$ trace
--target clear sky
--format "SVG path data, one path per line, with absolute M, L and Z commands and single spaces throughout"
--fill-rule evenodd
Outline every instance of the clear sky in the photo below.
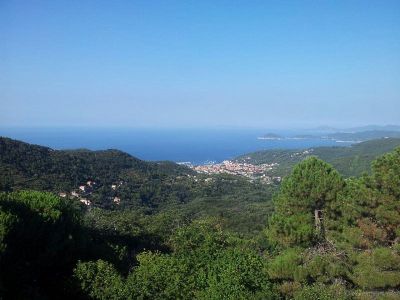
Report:
M 282 127 L 325 125 L 400 124 L 400 1 L 378 0 L 286 1 L 282 0 L 270 1 L 93 1 L 78 0 L 58 1 L 22 1 L 0 0 L 0 126 L 65 126 L 192 127 L 263 127 L 267 126 Z

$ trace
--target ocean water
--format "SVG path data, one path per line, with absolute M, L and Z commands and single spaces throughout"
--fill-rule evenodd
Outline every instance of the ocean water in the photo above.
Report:
M 194 164 L 202 164 L 210 162 L 219 162 L 226 159 L 230 159 L 243 154 L 255 151 L 269 149 L 296 149 L 323 146 L 346 146 L 352 143 L 338 143 L 332 140 L 318 139 L 305 139 L 295 140 L 291 139 L 275 140 L 261 140 L 256 138 L 272 130 L 252 129 L 218 129 L 214 130 L 208 129 L 126 129 L 62 128 L 0 128 L 0 136 L 3 136 L 31 143 L 50 147 L 54 149 L 68 149 L 85 148 L 93 150 L 114 149 L 119 149 L 141 159 L 154 161 L 167 160 L 178 162 L 190 162 Z M 271 132 L 286 136 L 291 136 L 303 133 L 299 131 L 279 131 L 275 130 Z

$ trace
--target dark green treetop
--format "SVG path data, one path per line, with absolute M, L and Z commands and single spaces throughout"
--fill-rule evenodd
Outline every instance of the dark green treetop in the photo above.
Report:
M 336 170 L 330 165 L 315 157 L 310 157 L 296 165 L 290 176 L 284 179 L 279 193 L 275 199 L 275 212 L 270 221 L 269 228 L 267 232 L 267 236 L 272 244 L 278 244 L 285 247 L 293 245 L 303 246 L 307 246 L 318 240 L 319 234 L 315 228 L 316 216 L 316 210 L 322 222 L 324 218 L 328 218 L 332 215 L 336 213 L 335 204 L 338 193 L 343 187 L 345 182 Z

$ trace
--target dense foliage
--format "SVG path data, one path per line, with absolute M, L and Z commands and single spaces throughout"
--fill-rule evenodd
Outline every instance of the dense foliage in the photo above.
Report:
M 264 261 L 255 251 L 226 235 L 221 229 L 218 223 L 209 220 L 195 222 L 187 226 L 179 228 L 173 233 L 168 242 L 172 253 L 150 252 L 143 252 L 137 256 L 138 264 L 126 277 L 122 277 L 110 264 L 101 260 L 94 262 L 79 262 L 75 270 L 75 277 L 79 280 L 82 289 L 95 298 L 106 299 L 112 298 L 121 299 L 135 299 L 139 298 L 152 299 L 190 299 L 194 298 L 205 299 L 246 299 L 264 296 L 274 296 L 272 288 L 265 270 Z
M 291 175 L 284 179 L 279 193 L 275 200 L 275 213 L 271 219 L 267 234 L 270 242 L 283 247 L 294 246 L 310 246 L 323 238 L 323 227 L 318 231 L 315 225 L 315 212 L 319 213 L 321 218 L 325 218 L 336 214 L 334 206 L 338 194 L 344 186 L 344 182 L 339 173 L 326 163 L 314 157 L 311 157 L 298 164 L 294 169 Z
M 60 151 L 40 146 L 33 145 L 5 138 L 0 138 L 0 190 L 7 191 L 30 189 L 57 193 L 64 192 L 71 198 L 71 193 L 75 191 L 79 192 L 79 198 L 87 199 L 91 201 L 92 206 L 109 210 L 132 210 L 146 214 L 154 214 L 170 212 L 180 218 L 195 219 L 210 216 L 222 217 L 231 230 L 247 235 L 254 235 L 262 231 L 267 216 L 272 210 L 271 198 L 277 187 L 248 182 L 242 177 L 224 175 L 210 176 L 197 174 L 189 168 L 170 162 L 148 162 L 142 161 L 120 151 L 114 150 L 99 151 L 79 150 Z M 81 192 L 78 187 L 85 184 L 89 180 L 97 183 L 89 192 Z M 116 197 L 121 200 L 118 205 L 112 200 Z M 250 213 L 252 219 L 247 218 Z M 117 187 L 112 189 L 112 184 Z
M 277 176 L 284 176 L 289 175 L 295 164 L 312 155 L 317 157 L 331 164 L 345 177 L 358 176 L 362 175 L 364 172 L 371 173 L 371 162 L 379 156 L 391 151 L 400 146 L 400 138 L 383 138 L 367 141 L 355 144 L 350 147 L 318 147 L 307 149 L 283 150 L 266 150 L 243 155 L 237 158 L 238 161 L 246 161 L 254 164 L 271 163 L 278 163 L 279 165 L 272 173 Z
M 338 298 L 383 299 L 397 299 L 400 295 L 397 291 L 400 287 L 400 195 L 398 187 L 400 186 L 400 148 L 381 157 L 373 163 L 371 176 L 364 175 L 360 178 L 352 178 L 345 181 L 328 165 L 312 157 L 298 164 L 291 175 L 286 179 L 276 200 L 276 211 L 266 230 L 266 235 L 271 244 L 277 246 L 272 249 L 272 262 L 269 269 L 270 277 L 279 282 L 281 293 L 288 297 L 313 299 L 318 296 L 322 299 Z M 316 237 L 315 215 L 312 211 L 316 208 L 324 212 L 323 219 L 324 231 Z M 330 290 L 333 294 L 325 296 Z
M 38 297 L 42 295 L 44 291 L 51 293 L 64 290 L 63 281 L 69 278 L 72 268 L 76 262 L 81 248 L 85 246 L 85 241 L 82 237 L 81 222 L 81 215 L 73 204 L 66 202 L 51 194 L 31 191 L 31 192 L 0 193 L 0 267 L 1 271 L 0 278 L 0 290 L 8 298 L 21 298 Z
M 203 180 L 186 182 L 188 196 L 186 201 L 166 201 L 175 197 L 176 189 L 162 187 L 158 195 L 165 195 L 156 205 L 125 205 L 118 208 L 97 206 L 86 209 L 71 198 L 60 198 L 49 192 L 27 191 L 4 191 L 0 195 L 0 297 L 7 299 L 59 299 L 63 298 L 90 299 L 399 299 L 400 293 L 400 147 L 373 161 L 371 175 L 345 179 L 330 165 L 315 157 L 310 157 L 300 162 L 284 180 L 273 202 L 275 210 L 265 223 L 263 232 L 259 234 L 249 224 L 267 217 L 257 211 L 263 207 L 264 188 L 229 176 L 216 177 L 207 183 Z M 166 187 L 176 175 L 169 174 L 156 180 Z M 238 215 L 234 209 L 243 210 Z M 248 230 L 239 230 L 242 225 Z
M 130 178 L 132 182 L 140 183 L 170 176 L 193 174 L 190 169 L 170 162 L 145 162 L 118 150 L 92 151 L 83 149 L 79 150 L 55 150 L 45 147 L 25 143 L 7 138 L 0 137 L 0 177 L 3 189 L 6 187 L 16 189 L 24 188 L 59 192 L 72 190 L 88 180 L 96 181 L 101 186 L 109 185 L 125 178 Z

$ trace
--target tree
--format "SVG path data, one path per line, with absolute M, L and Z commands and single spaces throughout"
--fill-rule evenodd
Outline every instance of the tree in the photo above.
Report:
M 392 243 L 396 242 L 400 242 L 400 148 L 394 149 L 394 151 L 384 155 L 373 162 L 373 168 L 372 179 L 373 185 L 377 190 L 379 194 L 378 203 L 376 210 L 376 218 L 384 228 L 387 234 L 387 240 Z
M 66 289 L 66 282 L 74 265 L 81 248 L 85 244 L 81 238 L 81 218 L 80 211 L 71 203 L 49 193 L 22 191 L 24 192 L 0 193 L 0 280 L 5 298 L 43 298 L 53 296 L 61 296 Z
M 74 275 L 83 292 L 95 299 L 124 299 L 124 289 L 122 277 L 117 272 L 115 268 L 108 262 L 102 260 L 98 260 L 93 262 L 79 262 L 74 270 Z
M 95 299 L 111 298 L 116 299 L 269 299 L 277 298 L 266 273 L 264 261 L 260 255 L 255 251 L 246 247 L 235 244 L 230 236 L 223 233 L 219 225 L 211 220 L 203 220 L 194 222 L 177 230 L 169 242 L 173 253 L 163 253 L 156 251 L 145 251 L 136 256 L 138 264 L 129 274 L 126 279 L 122 279 L 111 265 L 102 261 L 79 264 L 75 271 L 75 276 L 78 280 L 82 290 Z
M 396 199 L 400 199 L 400 147 L 391 152 L 386 154 L 382 156 L 373 162 L 372 166 L 373 172 L 373 178 L 377 189 L 383 193 L 395 197 Z
M 286 247 L 294 245 L 307 246 L 312 244 L 324 236 L 324 218 L 329 218 L 337 213 L 335 206 L 338 192 L 342 190 L 344 186 L 344 181 L 337 171 L 330 165 L 315 157 L 311 157 L 296 165 L 290 176 L 286 177 L 283 181 L 280 191 L 274 201 L 275 207 L 275 212 L 269 223 L 268 229 L 266 232 L 271 243 Z
M 383 246 L 393 245 L 398 243 L 400 235 L 400 166 L 400 147 L 394 151 L 383 156 L 374 161 L 371 176 L 366 175 L 359 179 L 354 179 L 348 180 L 346 186 L 338 197 L 337 208 L 340 212 L 335 222 L 335 231 L 332 231 L 332 238 L 341 242 L 343 246 L 347 246 L 365 249 L 371 249 L 378 245 Z

